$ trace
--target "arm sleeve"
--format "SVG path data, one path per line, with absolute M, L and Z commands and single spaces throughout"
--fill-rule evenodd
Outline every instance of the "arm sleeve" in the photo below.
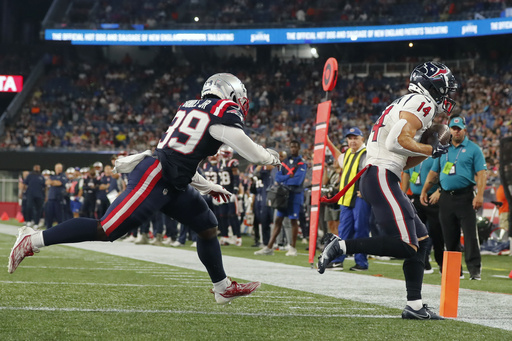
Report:
M 210 135 L 217 140 L 222 142 L 230 146 L 249 162 L 253 163 L 269 165 L 273 163 L 273 157 L 267 150 L 260 145 L 257 144 L 249 137 L 245 133 L 242 129 L 234 127 L 217 124 L 210 126 L 209 131 Z
M 207 194 L 210 192 L 212 183 L 206 179 L 201 175 L 200 175 L 197 171 L 193 177 L 192 178 L 192 182 L 189 184 L 196 189 L 202 194 Z
M 276 182 L 281 183 L 285 182 L 286 181 L 290 178 L 288 174 L 283 174 L 282 171 L 278 171 L 276 174 L 275 179 Z
M 288 185 L 294 185 L 299 186 L 303 183 L 306 176 L 306 173 L 307 167 L 305 163 L 301 165 L 300 166 L 297 170 L 293 178 L 290 178 L 287 182 Z

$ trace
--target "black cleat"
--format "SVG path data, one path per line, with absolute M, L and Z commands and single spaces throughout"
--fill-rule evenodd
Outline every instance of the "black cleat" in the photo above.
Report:
M 351 271 L 366 271 L 369 269 L 364 267 L 363 267 L 357 264 L 350 268 Z
M 427 305 L 425 304 L 424 303 L 422 308 L 418 310 L 413 310 L 410 306 L 406 306 L 402 313 L 402 319 L 406 319 L 427 320 L 444 320 L 444 317 L 438 315 L 429 309 Z
M 323 274 L 328 265 L 331 261 L 339 256 L 343 255 L 343 250 L 340 248 L 339 243 L 342 239 L 332 233 L 328 233 L 325 238 L 326 242 L 325 241 L 325 246 L 323 252 L 319 255 L 318 260 L 318 273 Z

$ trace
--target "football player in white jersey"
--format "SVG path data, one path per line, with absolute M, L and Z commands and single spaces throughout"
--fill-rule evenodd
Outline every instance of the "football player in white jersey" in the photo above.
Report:
M 443 145 L 437 139 L 430 145 L 419 142 L 424 131 L 431 126 L 433 118 L 439 113 L 445 111 L 449 116 L 456 102 L 449 97 L 450 92 L 457 90 L 457 83 L 452 73 L 445 65 L 435 62 L 427 62 L 416 67 L 411 73 L 409 89 L 411 93 L 397 99 L 386 108 L 372 128 L 367 144 L 367 165 L 371 165 L 360 179 L 360 190 L 364 199 L 371 204 L 378 225 L 383 233 L 382 236 L 349 240 L 343 240 L 330 233 L 323 252 L 319 257 L 318 272 L 323 273 L 327 264 L 333 259 L 343 254 L 363 253 L 404 258 L 403 268 L 407 292 L 407 304 L 402 313 L 403 319 L 443 319 L 422 303 L 421 292 L 424 269 L 424 260 L 430 241 L 426 228 L 417 215 L 411 202 L 400 189 L 401 172 L 421 162 L 429 156 L 437 158 L 447 152 L 449 144 Z

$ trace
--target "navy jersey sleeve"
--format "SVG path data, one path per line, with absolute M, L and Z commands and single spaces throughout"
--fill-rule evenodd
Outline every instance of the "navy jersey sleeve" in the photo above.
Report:
M 219 118 L 215 123 L 224 125 L 228 126 L 232 126 L 243 129 L 244 125 L 244 116 L 239 106 L 235 102 L 228 100 L 220 100 L 211 107 L 210 112 L 213 115 Z

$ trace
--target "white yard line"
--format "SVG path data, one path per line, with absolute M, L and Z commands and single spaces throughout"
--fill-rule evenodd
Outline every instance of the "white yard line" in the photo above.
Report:
M 403 309 L 405 305 L 405 281 L 386 278 L 360 275 L 346 272 L 330 271 L 320 276 L 313 268 L 294 266 L 260 260 L 242 259 L 235 257 L 223 256 L 224 264 L 228 276 L 239 278 L 250 281 L 256 281 L 281 287 L 355 301 L 369 303 L 399 309 Z M 512 307 L 512 295 L 485 292 L 466 289 L 461 289 L 459 296 L 459 307 L 457 320 L 512 331 L 512 323 L 510 323 L 510 307 Z M 90 242 L 68 245 L 81 249 L 95 251 L 134 259 L 175 266 L 205 272 L 205 269 L 199 260 L 195 251 L 175 248 L 157 247 L 150 245 L 135 245 L 131 243 L 113 242 L 115 243 Z M 423 284 L 423 301 L 438 310 L 440 298 L 440 285 Z M 18 231 L 14 226 L 0 225 L 0 233 L 15 235 Z
M 329 314 L 321 313 L 317 314 L 305 313 L 257 313 L 226 311 L 211 311 L 189 310 L 191 311 L 183 310 L 160 310 L 128 309 L 106 309 L 96 308 L 92 309 L 82 308 L 73 308 L 41 307 L 0 307 L 0 310 L 10 310 L 33 311 L 57 311 L 80 312 L 103 312 L 126 313 L 155 313 L 160 314 L 164 313 L 173 314 L 208 315 L 250 316 L 257 317 L 288 317 L 292 316 L 303 317 L 339 317 L 362 318 L 366 319 L 371 318 L 398 318 L 397 316 L 389 315 L 371 315 L 349 314 Z

